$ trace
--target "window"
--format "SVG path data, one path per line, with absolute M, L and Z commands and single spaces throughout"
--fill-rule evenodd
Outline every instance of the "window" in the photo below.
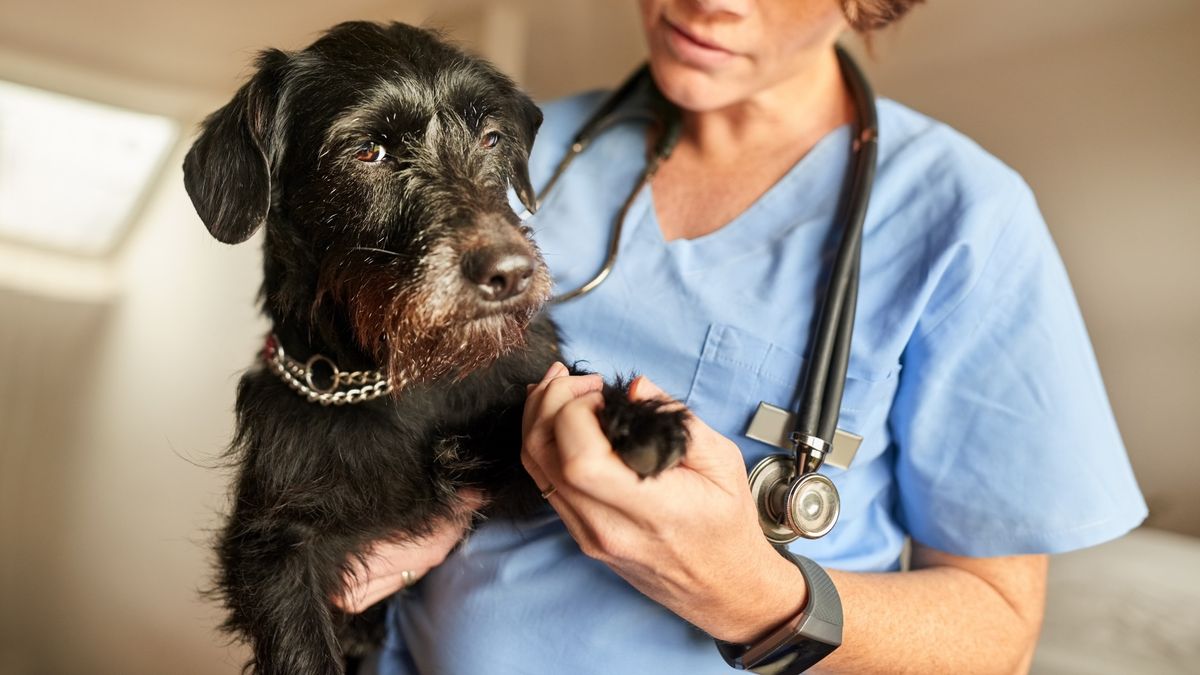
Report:
M 129 226 L 179 133 L 178 125 L 169 118 L 126 110 L 0 80 L 0 238 L 83 255 L 101 256 L 110 250 Z

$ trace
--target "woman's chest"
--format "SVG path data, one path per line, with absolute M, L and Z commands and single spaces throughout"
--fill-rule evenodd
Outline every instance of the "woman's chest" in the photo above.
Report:
M 655 216 L 665 240 L 694 239 L 707 235 L 736 220 L 788 173 L 796 158 L 787 153 L 766 154 L 758 153 L 743 157 L 734 157 L 705 161 L 683 150 L 677 150 L 671 158 L 660 166 L 651 183 Z

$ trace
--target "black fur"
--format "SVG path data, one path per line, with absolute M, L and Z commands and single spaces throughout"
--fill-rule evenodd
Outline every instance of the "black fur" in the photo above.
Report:
M 518 518 L 539 504 L 537 489 L 519 464 L 520 420 L 527 383 L 536 382 L 558 356 L 557 330 L 541 312 L 551 284 L 540 255 L 505 199 L 509 186 L 531 210 L 535 200 L 525 167 L 542 113 L 506 76 L 421 29 L 399 24 L 347 23 L 335 27 L 309 47 L 296 53 L 263 51 L 256 72 L 230 103 L 209 117 L 185 160 L 185 186 L 209 232 L 223 242 L 238 244 L 265 226 L 264 275 L 260 301 L 283 348 L 301 360 L 323 353 L 344 370 L 384 369 L 395 385 L 391 396 L 335 408 L 309 403 L 259 362 L 243 376 L 237 390 L 237 432 L 229 455 L 237 473 L 230 514 L 217 543 L 219 570 L 215 591 L 229 612 L 223 628 L 250 643 L 254 656 L 247 670 L 264 675 L 341 675 L 345 662 L 380 636 L 378 607 L 358 617 L 344 617 L 328 600 L 341 589 L 351 560 L 375 540 L 412 538 L 429 532 L 434 522 L 455 512 L 458 488 L 475 485 L 488 491 L 493 514 Z M 679 460 L 686 445 L 682 411 L 630 402 L 625 383 L 607 387 L 603 424 L 619 453 L 641 476 L 653 475 Z M 475 270 L 502 254 L 533 263 L 517 275 L 476 278 Z

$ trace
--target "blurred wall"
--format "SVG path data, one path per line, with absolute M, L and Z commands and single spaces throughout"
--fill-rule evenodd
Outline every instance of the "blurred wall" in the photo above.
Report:
M 8 616 L 22 656 L 18 673 L 236 673 L 235 660 L 213 633 L 218 613 L 197 595 L 209 575 L 205 539 L 224 494 L 224 477 L 213 468 L 232 428 L 230 409 L 239 369 L 251 358 L 264 327 L 252 305 L 259 278 L 256 246 L 222 247 L 209 237 L 195 216 L 184 192 L 176 155 L 141 223 L 114 262 L 120 294 L 109 306 L 90 304 L 87 312 L 73 313 L 60 302 L 45 302 L 5 316 L 5 332 L 51 332 L 52 340 L 25 345 L 21 353 L 36 402 L 26 421 L 40 436 L 4 450 L 26 455 L 25 501 L 11 513 L 25 519 L 22 574 L 6 590 L 5 606 L 22 609 Z M 70 346 L 70 371 L 56 369 L 61 341 Z M 79 320 L 100 312 L 103 322 Z
M 235 673 L 243 655 L 222 645 L 213 629 L 219 613 L 196 594 L 209 575 L 205 539 L 224 500 L 225 476 L 209 467 L 228 440 L 236 375 L 252 358 L 266 328 L 251 306 L 259 275 L 257 244 L 226 247 L 209 239 L 181 188 L 181 145 L 126 242 L 109 259 L 55 263 L 0 245 L 0 675 Z M 874 78 L 880 91 L 961 128 L 1022 172 L 1034 187 L 1076 285 L 1118 416 L 1157 525 L 1200 535 L 1198 386 L 1191 374 L 1200 371 L 1200 269 L 1189 260 L 1198 252 L 1200 92 L 1194 83 L 1200 60 L 1200 9 L 1193 1 L 1149 0 L 1136 6 L 1111 0 L 993 2 L 934 2 L 875 43 Z M 429 19 L 493 57 L 542 99 L 618 81 L 638 62 L 642 49 L 632 0 L 546 0 L 411 2 L 196 2 L 7 0 L 0 10 L 0 76 L 173 116 L 190 127 L 236 88 L 251 52 L 262 46 L 300 47 L 325 25 L 347 18 Z M 48 269 L 54 282 L 20 284 L 10 272 L 20 266 Z

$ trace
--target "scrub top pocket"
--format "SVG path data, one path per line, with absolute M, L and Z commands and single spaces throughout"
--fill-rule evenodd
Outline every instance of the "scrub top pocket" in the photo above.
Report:
M 882 367 L 876 376 L 852 355 L 837 427 L 864 437 L 849 469 L 826 466 L 820 471 L 834 482 L 841 496 L 842 508 L 840 519 L 828 536 L 815 540 L 800 539 L 788 546 L 790 550 L 837 569 L 853 571 L 898 570 L 904 535 L 895 519 L 896 497 L 894 470 L 895 447 L 887 423 L 899 380 L 899 367 Z M 686 401 L 693 413 L 740 446 L 748 470 L 769 454 L 790 452 L 744 436 L 760 401 L 795 410 L 793 400 L 806 360 L 802 355 L 725 323 L 710 325 Z
M 701 356 L 686 399 L 686 404 L 698 417 L 736 442 L 742 450 L 749 467 L 770 453 L 783 451 L 768 444 L 748 438 L 745 433 L 760 401 L 794 411 L 797 406 L 796 395 L 806 361 L 800 354 L 730 325 L 712 324 L 707 333 Z M 881 455 L 888 444 L 886 422 L 897 379 L 894 370 L 886 371 L 881 378 L 864 376 L 852 358 L 839 417 L 838 428 L 863 436 L 864 440 L 852 464 L 852 468 Z M 822 470 L 831 475 L 843 473 L 841 469 L 829 467 Z

